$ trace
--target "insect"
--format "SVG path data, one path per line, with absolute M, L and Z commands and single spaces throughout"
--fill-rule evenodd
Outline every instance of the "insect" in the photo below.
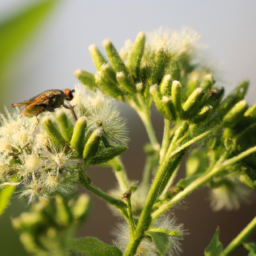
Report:
M 76 120 L 77 120 L 77 118 L 72 106 L 68 105 L 64 102 L 65 100 L 70 101 L 73 99 L 73 94 L 74 90 L 66 89 L 64 91 L 55 89 L 57 90 L 48 90 L 28 100 L 18 103 L 10 105 L 13 107 L 17 107 L 25 105 L 26 106 L 22 112 L 21 115 L 23 115 L 27 117 L 37 116 L 43 112 L 47 111 L 52 112 L 57 108 L 63 106 L 68 109 L 72 109 L 71 110 Z

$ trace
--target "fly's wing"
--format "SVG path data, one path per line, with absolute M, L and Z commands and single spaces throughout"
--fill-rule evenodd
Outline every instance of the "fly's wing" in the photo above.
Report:
M 44 111 L 44 107 L 36 104 L 37 103 L 32 103 L 28 105 L 27 105 L 23 111 L 22 111 L 21 115 L 23 115 L 27 117 L 37 116 Z
M 29 100 L 33 100 L 34 102 L 38 102 L 38 104 L 45 104 L 47 105 L 51 99 L 56 97 L 57 96 L 62 96 L 60 95 L 64 96 L 63 95 L 65 96 L 63 92 L 61 90 L 57 90 L 58 89 L 54 90 L 48 90 Z
M 12 107 L 19 107 L 24 105 L 28 105 L 32 103 L 32 101 L 30 100 L 28 100 L 26 101 L 14 104 L 11 104 Z

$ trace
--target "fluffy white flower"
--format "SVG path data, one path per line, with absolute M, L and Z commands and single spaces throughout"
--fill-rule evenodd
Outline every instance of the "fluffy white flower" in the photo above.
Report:
M 235 179 L 233 178 L 226 178 L 224 182 L 223 182 L 217 187 L 212 189 L 210 193 L 210 202 L 211 208 L 215 211 L 224 210 L 222 209 L 229 210 L 235 210 L 239 209 L 241 202 L 248 202 L 248 197 L 250 194 L 250 190 L 245 187 L 245 186 Z

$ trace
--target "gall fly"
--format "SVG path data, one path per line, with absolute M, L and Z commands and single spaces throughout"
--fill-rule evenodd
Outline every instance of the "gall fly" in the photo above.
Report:
M 63 106 L 68 109 L 71 109 L 72 113 L 77 121 L 77 117 L 71 105 L 68 105 L 64 102 L 65 100 L 70 101 L 73 99 L 73 94 L 74 90 L 66 89 L 64 91 L 55 89 L 57 90 L 48 90 L 28 100 L 18 103 L 10 105 L 13 107 L 17 107 L 25 105 L 26 106 L 22 112 L 21 111 L 21 115 L 23 115 L 27 117 L 37 116 L 43 112 L 47 111 L 52 112 L 57 108 Z

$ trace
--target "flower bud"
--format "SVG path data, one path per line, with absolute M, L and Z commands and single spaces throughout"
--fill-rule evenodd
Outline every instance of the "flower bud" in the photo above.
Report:
M 174 105 L 177 112 L 182 114 L 183 111 L 182 106 L 182 86 L 179 81 L 173 81 L 172 84 L 172 100 Z
M 145 36 L 144 32 L 140 32 L 137 36 L 137 37 L 133 45 L 133 47 L 129 55 L 127 63 L 127 66 L 130 72 L 137 81 L 139 78 L 140 64 L 144 49 L 145 43 Z
M 176 114 L 174 106 L 172 101 L 169 97 L 165 96 L 162 98 L 162 102 L 164 107 L 165 112 L 165 116 L 170 120 L 175 120 L 176 118 Z
M 207 90 L 211 88 L 215 82 L 215 80 L 214 80 L 212 75 L 210 74 L 206 75 L 202 78 L 201 84 L 200 82 L 200 87 L 205 90 Z
M 91 202 L 90 197 L 86 194 L 81 194 L 71 209 L 75 220 L 78 220 L 79 222 L 84 221 L 86 220 L 90 212 L 91 208 Z
M 213 88 L 208 91 L 208 97 L 205 102 L 206 105 L 211 105 L 213 108 L 218 107 L 219 103 L 221 102 L 222 98 L 224 95 L 224 91 L 225 91 L 223 87 L 221 89 L 217 89 Z
M 100 148 L 95 157 L 94 156 L 90 162 L 90 164 L 94 165 L 96 164 L 100 164 L 108 161 L 119 155 L 124 152 L 127 148 L 126 146 L 118 145 L 119 146 L 113 146 L 106 148 Z
M 53 122 L 49 117 L 45 117 L 43 120 L 42 124 L 42 128 L 46 131 L 52 143 L 53 143 L 57 150 L 58 151 L 64 148 L 64 147 L 66 143 L 65 139 L 62 136 L 58 129 L 56 124 L 54 123 Z
M 99 145 L 101 136 L 102 136 L 102 128 L 98 128 L 93 132 L 92 133 L 88 139 L 84 147 L 83 154 L 83 158 L 84 158 L 86 163 L 90 163 L 89 162 L 96 154 L 98 150 Z
M 57 224 L 66 226 L 72 223 L 73 219 L 69 206 L 68 207 L 67 202 L 65 202 L 64 198 L 59 195 L 56 195 L 56 207 L 57 209 L 55 217 L 56 223 L 59 223 Z
M 212 107 L 213 106 L 204 106 L 195 116 L 192 120 L 192 122 L 197 123 L 199 123 L 203 121 L 208 118 L 211 113 Z
M 114 87 L 113 88 L 113 84 L 106 80 L 102 77 L 101 72 L 99 72 L 95 74 L 95 80 L 97 84 L 101 89 L 104 92 L 108 95 L 112 97 L 117 98 L 119 95 L 120 97 L 120 92 L 121 92 L 118 88 Z
M 159 87 L 160 89 L 160 93 L 164 96 L 171 96 L 172 86 L 172 82 L 171 75 L 168 74 L 164 76 Z
M 116 76 L 116 78 L 121 88 L 127 92 L 131 94 L 135 94 L 136 92 L 136 88 L 132 80 L 127 76 L 126 76 L 124 72 L 118 72 Z
M 204 90 L 201 88 L 196 88 L 192 94 L 189 97 L 183 105 L 183 109 L 185 113 L 184 113 L 186 117 L 190 117 L 200 106 L 204 95 Z
M 245 100 L 243 100 L 239 102 L 224 116 L 223 121 L 223 126 L 226 127 L 235 127 L 235 126 L 240 120 L 243 116 L 243 115 L 247 109 L 248 108 L 247 104 Z
M 157 84 L 150 86 L 150 92 L 152 95 L 156 106 L 160 113 L 164 116 L 165 116 L 165 108 L 162 101 L 161 100 L 161 95 L 159 91 L 158 86 Z
M 70 143 L 71 146 L 76 149 L 76 150 L 80 157 L 82 155 L 84 146 L 84 138 L 87 125 L 87 121 L 86 117 L 81 116 L 77 121 L 74 127 L 74 131 Z
M 97 88 L 97 84 L 96 86 L 94 75 L 88 72 L 81 69 L 77 69 L 74 73 L 75 77 L 84 85 L 88 87 L 90 90 L 95 91 Z
M 173 59 L 171 62 L 170 73 L 171 76 L 173 80 L 178 80 L 179 82 L 180 78 L 180 68 L 178 62 L 178 61 Z
M 249 107 L 245 113 L 244 114 L 245 117 L 252 116 L 250 117 L 255 117 L 256 115 L 256 104 L 254 105 Z
M 88 48 L 92 58 L 92 60 L 94 64 L 97 71 L 100 71 L 100 69 L 102 65 L 107 63 L 106 59 L 104 57 L 96 46 L 96 45 L 92 44 L 94 45 L 90 45 L 89 48 Z
M 56 119 L 62 135 L 66 141 L 70 141 L 71 138 L 73 133 L 73 125 L 68 118 L 66 114 L 63 110 L 59 110 L 56 114 Z

